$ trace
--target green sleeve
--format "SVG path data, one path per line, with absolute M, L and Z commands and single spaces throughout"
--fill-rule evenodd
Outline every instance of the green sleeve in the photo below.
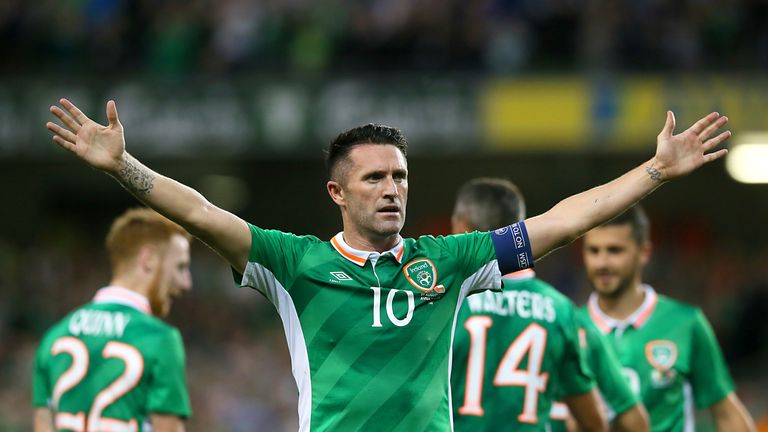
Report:
M 585 318 L 582 313 L 579 321 L 584 330 L 587 343 L 588 361 L 590 369 L 595 372 L 597 383 L 602 396 L 613 412 L 617 415 L 626 411 L 638 403 L 638 398 L 632 391 L 622 371 L 622 367 L 616 355 L 605 336 L 598 330 L 590 320 Z
M 458 273 L 464 278 L 474 275 L 470 292 L 476 292 L 488 290 L 498 291 L 502 289 L 501 275 L 497 266 L 488 266 L 497 258 L 490 233 L 476 231 L 471 233 L 452 235 L 437 238 L 437 241 L 442 241 L 446 252 L 456 260 Z
M 175 329 L 171 329 L 156 350 L 159 354 L 151 366 L 151 386 L 148 396 L 148 411 L 152 413 L 159 413 L 175 415 L 181 417 L 189 417 L 191 413 L 189 398 L 185 381 L 185 353 L 180 333 Z
M 249 257 L 249 263 L 255 263 L 267 269 L 278 280 L 282 282 L 285 287 L 289 287 L 291 278 L 310 245 L 319 241 L 314 237 L 308 236 L 300 236 L 275 230 L 266 230 L 249 224 L 252 239 Z M 239 285 L 243 284 L 243 276 L 233 271 L 235 282 Z
M 559 379 L 559 391 L 562 397 L 580 395 L 591 391 L 595 385 L 595 378 L 587 363 L 586 350 L 582 348 L 578 335 L 579 327 L 573 312 L 564 317 L 562 322 L 564 342 L 563 358 L 562 367 L 558 375 Z
M 32 403 L 34 407 L 48 407 L 52 392 L 52 387 L 49 382 L 48 375 L 46 371 L 45 363 L 49 356 L 47 338 L 39 345 L 34 358 L 33 373 L 32 398 Z
M 690 379 L 693 391 L 695 403 L 698 408 L 708 407 L 721 400 L 734 390 L 734 385 L 728 370 L 722 353 L 712 329 L 701 310 L 697 308 L 692 331 L 691 364 Z

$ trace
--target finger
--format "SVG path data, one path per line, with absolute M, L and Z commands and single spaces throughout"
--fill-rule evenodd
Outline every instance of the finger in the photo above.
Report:
M 80 126 L 75 120 L 57 106 L 51 106 L 49 111 L 53 114 L 58 118 L 71 130 L 75 133 L 79 132 Z
M 721 116 L 714 122 L 708 126 L 707 126 L 705 130 L 699 135 L 700 139 L 704 140 L 714 133 L 728 122 L 729 118 L 725 116 Z
M 109 126 L 114 128 L 115 127 L 120 126 L 120 124 L 117 111 L 116 104 L 112 99 L 107 102 L 106 110 L 107 118 L 109 122 Z
M 703 156 L 704 160 L 704 164 L 718 159 L 724 156 L 728 153 L 728 149 L 721 149 L 717 151 L 712 153 L 706 154 Z
M 671 111 L 667 111 L 666 121 L 664 126 L 660 134 L 661 135 L 667 137 L 671 137 L 674 131 L 675 125 L 676 123 L 674 113 Z
M 702 148 L 704 152 L 712 149 L 716 147 L 727 139 L 732 135 L 730 131 L 724 131 L 717 136 L 704 142 Z
M 63 98 L 59 101 L 65 109 L 72 115 L 77 122 L 81 125 L 90 120 L 87 116 L 83 113 L 73 104 L 68 100 Z
M 717 112 L 713 112 L 694 123 L 689 129 L 698 135 L 702 133 L 707 127 L 719 117 L 719 115 Z
M 47 122 L 46 127 L 55 134 L 60 136 L 67 140 L 72 142 L 76 142 L 77 138 L 75 134 L 69 130 L 64 128 L 57 124 L 51 122 Z
M 71 152 L 75 152 L 76 145 L 72 142 L 66 140 L 60 136 L 55 134 L 52 138 L 54 142 L 55 142 L 60 146 Z

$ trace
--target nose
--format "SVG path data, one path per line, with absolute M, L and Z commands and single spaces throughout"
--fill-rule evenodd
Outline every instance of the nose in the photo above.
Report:
M 608 264 L 609 260 L 609 256 L 607 252 L 603 250 L 592 253 L 592 259 L 596 266 L 602 268 L 606 267 Z
M 387 187 L 385 192 L 387 197 L 395 197 L 399 196 L 399 191 L 397 183 L 393 177 L 389 177 L 387 183 Z
M 182 280 L 180 286 L 183 291 L 187 291 L 191 290 L 192 286 L 192 281 L 191 272 L 187 271 L 183 274 Z

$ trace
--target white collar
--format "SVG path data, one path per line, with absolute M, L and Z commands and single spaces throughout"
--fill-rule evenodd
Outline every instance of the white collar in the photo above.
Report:
M 654 289 L 649 285 L 643 284 L 643 288 L 645 296 L 642 303 L 630 316 L 623 320 L 618 320 L 607 315 L 600 308 L 598 301 L 598 295 L 594 292 L 590 295 L 588 303 L 588 311 L 592 320 L 603 333 L 607 333 L 616 328 L 625 328 L 631 325 L 637 328 L 642 327 L 647 321 L 656 307 L 658 300 L 658 296 Z
M 335 250 L 348 260 L 362 267 L 370 259 L 375 261 L 381 256 L 388 254 L 392 255 L 398 263 L 402 263 L 402 259 L 404 250 L 404 242 L 403 238 L 399 236 L 398 242 L 394 247 L 389 250 L 384 252 L 368 251 L 364 251 L 353 248 L 347 244 L 343 237 L 343 232 L 338 232 L 330 241 Z
M 135 291 L 123 287 L 110 285 L 106 287 L 99 289 L 94 297 L 93 302 L 96 303 L 116 303 L 132 307 L 146 314 L 151 314 L 150 304 L 148 299 L 143 295 Z

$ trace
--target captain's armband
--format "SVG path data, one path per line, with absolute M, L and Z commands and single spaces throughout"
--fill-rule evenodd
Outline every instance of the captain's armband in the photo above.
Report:
M 525 223 L 523 221 L 495 230 L 490 233 L 495 249 L 499 267 L 502 274 L 506 274 L 533 267 L 534 261 L 531 247 L 526 228 Z

